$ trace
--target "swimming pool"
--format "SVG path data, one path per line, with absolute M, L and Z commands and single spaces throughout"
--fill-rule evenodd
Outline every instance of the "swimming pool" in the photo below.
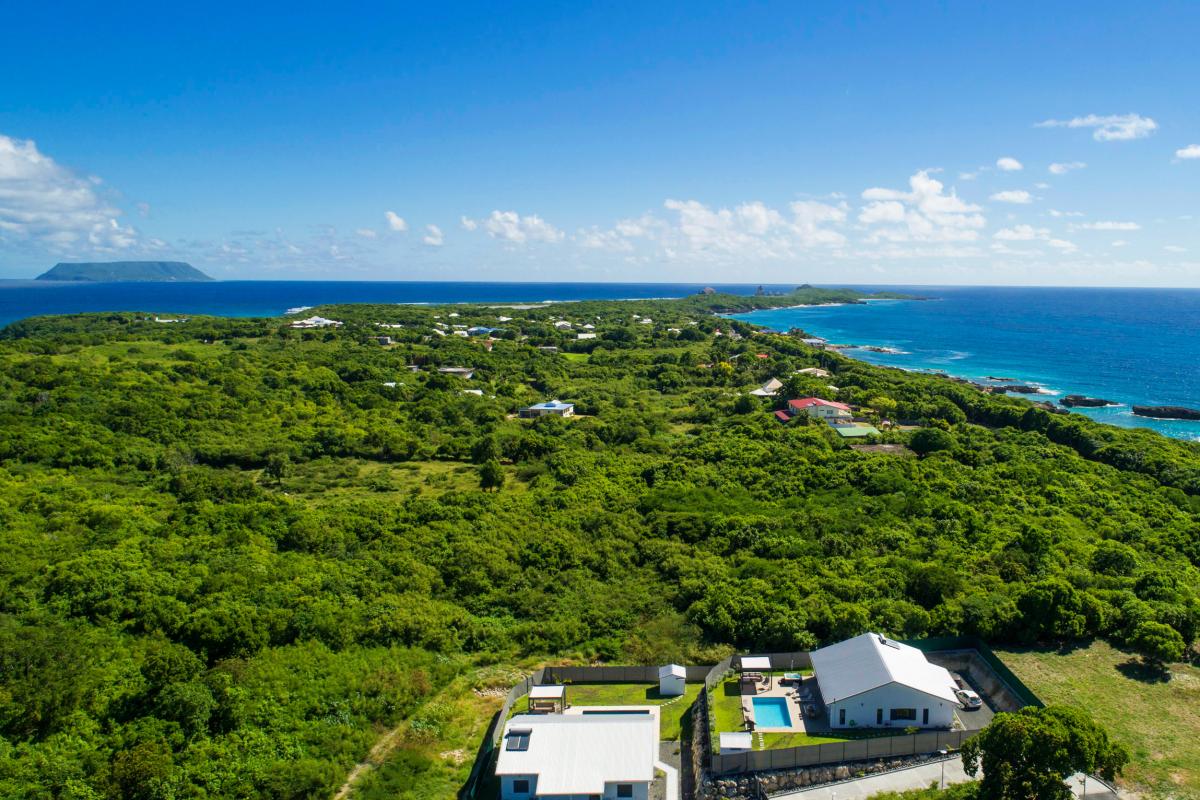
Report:
M 780 728 L 791 727 L 790 717 L 786 699 L 777 697 L 761 698 L 752 698 L 753 709 L 756 728 Z

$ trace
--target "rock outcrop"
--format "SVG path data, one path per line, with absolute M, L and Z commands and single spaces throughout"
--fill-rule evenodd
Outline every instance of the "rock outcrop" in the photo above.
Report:
M 1132 410 L 1135 415 L 1149 418 L 1187 420 L 1200 420 L 1200 410 L 1179 406 L 1149 406 L 1133 405 Z

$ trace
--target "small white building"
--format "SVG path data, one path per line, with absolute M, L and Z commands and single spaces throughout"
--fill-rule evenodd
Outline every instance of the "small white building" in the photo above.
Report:
M 771 378 L 760 387 L 749 392 L 750 395 L 764 397 L 773 397 L 777 395 L 779 390 L 783 388 L 783 383 L 776 378 Z
M 343 324 L 341 321 L 332 320 L 317 316 L 313 316 L 308 318 L 292 322 L 289 327 L 300 329 L 322 328 L 329 327 L 337 327 Z
M 882 728 L 950 728 L 954 719 L 954 710 L 958 706 L 953 678 L 945 668 L 929 663 L 921 651 L 874 633 L 866 634 L 811 652 L 812 665 L 831 725 L 834 729 L 855 727 Z
M 597 338 L 597 334 L 593 333 L 578 333 L 576 336 L 577 340 L 589 340 Z
M 686 668 L 676 664 L 668 664 L 659 668 L 659 691 L 661 696 L 679 696 L 684 694 L 686 689 Z
M 495 771 L 500 781 L 500 800 L 599 798 L 605 800 L 647 800 L 658 754 L 657 718 L 650 714 L 624 714 L 565 715 L 561 714 L 516 715 L 506 724 Z
M 721 732 L 719 735 L 719 749 L 720 755 L 727 755 L 747 752 L 753 749 L 752 734 L 749 732 Z

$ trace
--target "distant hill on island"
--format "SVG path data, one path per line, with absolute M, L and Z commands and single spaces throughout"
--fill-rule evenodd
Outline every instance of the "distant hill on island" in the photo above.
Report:
M 157 261 L 123 261 L 119 262 L 101 262 L 59 263 L 46 272 L 38 276 L 36 280 L 55 281 L 100 282 L 141 281 L 172 282 L 189 282 L 210 281 L 214 279 L 185 262 Z

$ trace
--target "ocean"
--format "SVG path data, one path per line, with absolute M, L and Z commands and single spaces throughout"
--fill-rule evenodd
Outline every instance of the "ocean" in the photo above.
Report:
M 220 281 L 193 283 L 141 282 L 99 283 L 0 280 L 0 326 L 31 316 L 106 311 L 143 311 L 164 314 L 202 314 L 226 316 L 276 316 L 292 308 L 338 303 L 423 303 L 526 302 L 680 297 L 698 292 L 708 284 L 721 291 L 739 294 L 753 294 L 758 284 L 596 283 L 383 282 L 345 281 Z M 764 286 L 769 291 L 785 291 L 795 288 L 795 284 Z
M 834 343 L 891 347 L 899 353 L 847 350 L 846 355 L 880 365 L 945 373 L 986 383 L 989 375 L 1040 387 L 1040 399 L 1056 400 L 1066 394 L 1081 394 L 1113 401 L 1119 406 L 1075 410 L 1101 422 L 1130 427 L 1146 427 L 1172 437 L 1200 441 L 1200 422 L 1150 419 L 1133 416 L 1131 405 L 1175 405 L 1200 408 L 1200 290 L 1161 289 L 944 287 L 886 287 L 931 298 L 923 301 L 871 301 L 866 304 L 780 309 L 733 315 L 740 319 L 783 331 L 796 327 Z
M 990 375 L 1041 386 L 1043 399 L 1055 400 L 1065 394 L 1083 394 L 1119 402 L 1117 407 L 1075 410 L 1109 424 L 1148 427 L 1170 436 L 1200 441 L 1200 423 L 1133 417 L 1132 404 L 1200 406 L 1200 290 L 889 286 L 854 289 L 899 291 L 931 298 L 923 301 L 872 301 L 866 304 L 768 310 L 735 316 L 779 331 L 797 327 L 837 343 L 881 346 L 903 351 L 893 354 L 850 349 L 846 354 L 875 364 L 945 373 L 981 381 Z M 167 315 L 277 316 L 291 308 L 350 302 L 399 303 L 516 302 L 676 297 L 698 292 L 705 284 L 651 283 L 502 283 L 462 282 L 234 281 L 203 283 L 70 283 L 0 280 L 0 325 L 30 316 L 98 311 L 141 311 Z M 751 295 L 759 284 L 712 284 L 717 290 Z M 783 291 L 795 285 L 765 285 L 767 291 Z

